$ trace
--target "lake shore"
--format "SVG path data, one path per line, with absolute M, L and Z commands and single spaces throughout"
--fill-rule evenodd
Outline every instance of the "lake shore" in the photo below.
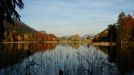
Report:
M 87 42 L 81 41 L 68 41 L 64 42 L 54 41 L 46 41 L 42 42 L 36 41 L 18 41 L 14 42 L 1 42 L 5 44 L 8 43 L 50 43 L 63 44 L 76 43 L 83 44 L 81 43 L 85 43 Z M 116 45 L 116 44 L 112 42 L 113 43 L 109 42 L 89 42 L 91 43 L 87 43 L 88 44 L 98 46 L 111 46 L 112 44 L 112 46 Z

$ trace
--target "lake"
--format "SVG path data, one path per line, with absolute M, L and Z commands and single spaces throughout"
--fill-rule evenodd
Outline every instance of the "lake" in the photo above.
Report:
M 85 45 L 81 45 L 76 43 L 72 44 L 65 44 L 45 43 L 33 43 L 35 44 L 29 43 L 19 43 L 13 44 L 9 43 L 7 44 L 0 44 L 0 75 L 134 75 L 134 54 L 133 56 L 134 51 L 133 48 L 129 48 L 125 49 L 125 47 L 123 50 L 118 48 L 114 46 L 108 46 L 110 47 L 105 46 L 101 46 Z

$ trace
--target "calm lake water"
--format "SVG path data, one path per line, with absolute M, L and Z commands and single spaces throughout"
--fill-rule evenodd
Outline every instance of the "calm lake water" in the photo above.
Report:
M 0 44 L 0 75 L 62 75 L 63 72 L 63 75 L 134 75 L 134 56 L 133 54 L 134 52 L 131 47 L 131 50 L 127 50 L 123 49 L 124 50 L 118 50 L 114 47 L 103 47 L 88 45 L 89 46 L 77 44 L 32 44 L 24 43 L 26 44 Z

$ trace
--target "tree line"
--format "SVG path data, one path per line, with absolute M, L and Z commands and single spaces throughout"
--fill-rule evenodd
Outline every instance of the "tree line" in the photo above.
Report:
M 121 12 L 118 17 L 118 19 L 116 23 L 108 25 L 108 28 L 99 34 L 95 36 L 96 37 L 92 40 L 97 41 L 102 41 L 115 42 L 122 43 L 127 42 L 134 41 L 134 20 L 133 16 L 129 14 L 127 15 L 123 12 Z
M 37 42 L 38 40 L 38 42 L 51 41 L 56 41 L 57 39 L 55 35 L 53 34 L 45 34 L 38 31 L 32 32 L 24 32 L 26 33 L 21 32 L 21 33 L 16 31 L 12 31 L 8 32 L 10 31 L 5 31 L 4 36 L 5 37 L 7 38 L 4 38 L 4 42 L 9 42 L 22 41 L 28 41 L 32 42 L 33 41 Z

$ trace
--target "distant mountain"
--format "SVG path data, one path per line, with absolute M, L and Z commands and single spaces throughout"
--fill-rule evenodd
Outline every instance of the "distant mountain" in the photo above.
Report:
M 4 26 L 6 30 L 7 31 L 11 31 L 15 30 L 17 32 L 36 32 L 36 30 L 30 27 L 24 23 L 22 22 L 17 22 L 16 20 L 15 25 L 5 22 L 4 21 Z
M 93 34 L 88 34 L 81 36 L 81 39 L 90 38 L 90 39 L 94 38 L 95 35 Z

